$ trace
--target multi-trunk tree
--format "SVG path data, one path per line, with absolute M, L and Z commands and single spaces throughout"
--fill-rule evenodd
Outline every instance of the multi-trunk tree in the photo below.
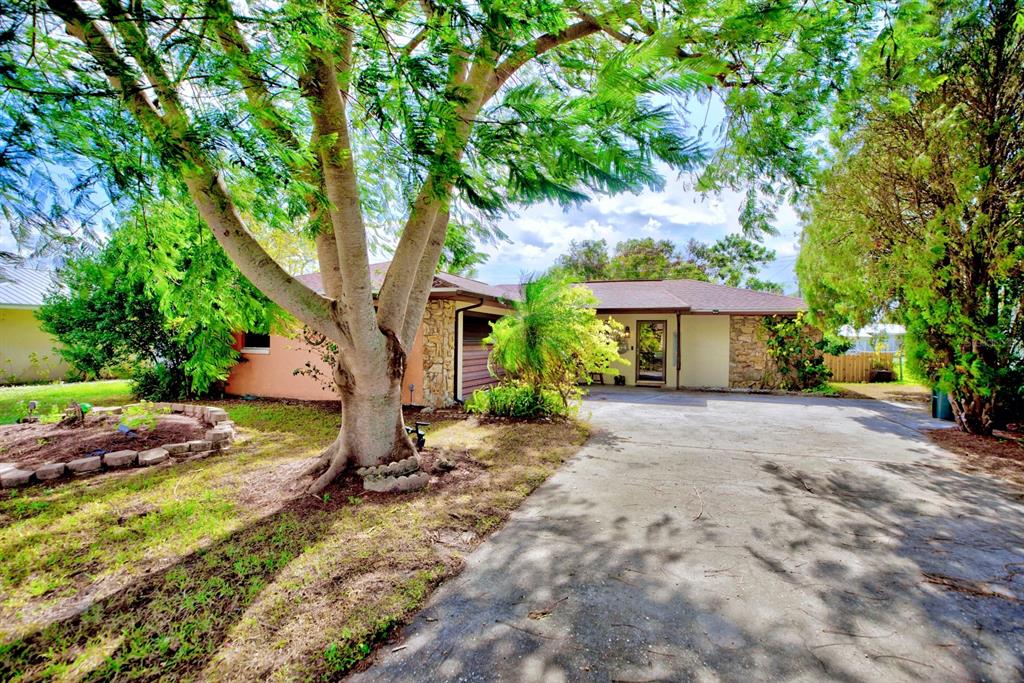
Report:
M 233 3 L 229 0 L 6 0 L 1 29 L 4 148 L 0 165 L 0 191 L 29 182 L 28 166 L 46 170 L 59 162 L 74 182 L 54 183 L 97 194 L 96 180 L 116 206 L 156 195 L 190 200 L 227 256 L 265 295 L 339 348 L 334 374 L 343 407 L 341 435 L 323 455 L 314 489 L 325 487 L 352 460 L 366 466 L 409 455 L 414 450 L 403 429 L 400 386 L 407 355 L 423 313 L 450 222 L 485 221 L 521 203 L 550 199 L 571 203 L 594 193 L 660 186 L 657 164 L 690 170 L 705 158 L 697 134 L 686 131 L 682 107 L 721 98 L 728 114 L 709 183 L 752 184 L 758 191 L 783 178 L 801 181 L 810 152 L 805 141 L 848 68 L 852 35 L 871 16 L 868 5 L 825 1 L 814 8 L 798 2 L 599 2 L 344 0 Z M 316 293 L 279 266 L 257 238 L 257 224 L 314 238 L 325 291 Z M 390 235 L 398 236 L 390 268 L 378 293 L 371 282 L 367 248 Z M 60 205 L 46 200 L 17 206 L 21 219 Z

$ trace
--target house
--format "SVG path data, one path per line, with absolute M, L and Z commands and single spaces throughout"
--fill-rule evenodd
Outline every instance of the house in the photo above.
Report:
M 619 352 L 630 362 L 618 368 L 627 385 L 677 388 L 771 388 L 773 377 L 760 333 L 762 318 L 771 315 L 794 315 L 806 307 L 798 298 L 690 280 L 658 280 L 654 281 L 607 281 L 583 283 L 598 297 L 598 314 L 619 321 L 625 327 Z M 476 389 L 496 383 L 487 366 L 488 352 L 483 343 L 492 323 L 510 310 L 509 301 L 519 297 L 519 285 L 491 285 L 469 278 L 440 273 L 436 276 L 424 318 L 408 357 L 404 384 L 407 404 L 440 407 L 465 399 Z M 228 394 L 329 401 L 335 398 L 332 388 L 296 371 L 310 363 L 329 379 L 332 374 L 301 336 L 255 335 L 239 335 L 240 362 L 232 370 L 226 388 Z M 389 264 L 373 264 L 374 285 L 379 288 Z M 306 284 L 322 292 L 318 274 L 301 277 Z M 608 374 L 601 379 L 610 385 L 615 378 Z
M 847 352 L 848 355 L 879 352 L 884 353 L 898 353 L 903 347 L 906 330 L 904 326 L 896 324 L 875 323 L 856 330 L 851 326 L 844 326 L 840 328 L 839 335 L 850 340 L 853 344 Z
M 57 340 L 42 330 L 34 312 L 41 307 L 46 294 L 54 286 L 56 275 L 53 271 L 6 267 L 0 280 L 0 384 L 11 384 L 61 379 L 68 374 L 69 367 L 54 349 Z
M 440 407 L 465 398 L 478 388 L 489 386 L 495 382 L 487 369 L 487 351 L 481 343 L 491 330 L 489 324 L 509 311 L 503 290 L 472 279 L 440 272 L 435 278 L 422 323 L 407 357 L 407 368 L 403 383 L 406 404 Z M 228 394 L 309 400 L 337 400 L 329 384 L 295 372 L 311 364 L 328 380 L 333 376 L 329 368 L 320 359 L 320 352 L 305 342 L 298 329 L 294 336 L 239 334 L 237 342 L 241 359 L 231 372 L 225 389 Z M 389 263 L 371 264 L 371 273 L 375 289 L 380 290 Z M 321 293 L 323 289 L 319 273 L 298 277 L 308 286 Z

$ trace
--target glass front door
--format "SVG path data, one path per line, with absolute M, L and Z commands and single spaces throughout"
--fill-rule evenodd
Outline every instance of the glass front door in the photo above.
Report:
M 636 382 L 641 383 L 665 383 L 666 327 L 666 321 L 638 321 L 637 326 Z

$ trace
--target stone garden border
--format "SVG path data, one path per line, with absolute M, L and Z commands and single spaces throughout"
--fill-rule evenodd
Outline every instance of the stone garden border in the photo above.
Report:
M 197 418 L 208 428 L 205 438 L 182 443 L 171 443 L 141 451 L 123 450 L 75 459 L 67 463 L 49 463 L 41 465 L 33 470 L 23 470 L 10 463 L 0 463 L 0 488 L 11 488 L 56 480 L 71 474 L 82 474 L 131 467 L 147 467 L 157 465 L 171 458 L 197 458 L 228 449 L 235 438 L 235 425 L 223 408 L 180 403 L 170 403 L 160 402 L 153 405 L 159 410 Z M 116 415 L 121 413 L 126 406 L 95 407 L 89 412 L 101 415 L 108 414 Z

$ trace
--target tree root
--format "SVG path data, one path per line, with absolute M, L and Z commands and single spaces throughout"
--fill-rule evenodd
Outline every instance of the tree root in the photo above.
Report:
M 348 454 L 338 452 L 340 449 L 333 446 L 328 448 L 322 458 L 330 452 L 332 454 L 329 460 L 329 465 L 325 471 L 309 486 L 307 492 L 315 495 L 321 493 L 345 468 L 350 458 Z

